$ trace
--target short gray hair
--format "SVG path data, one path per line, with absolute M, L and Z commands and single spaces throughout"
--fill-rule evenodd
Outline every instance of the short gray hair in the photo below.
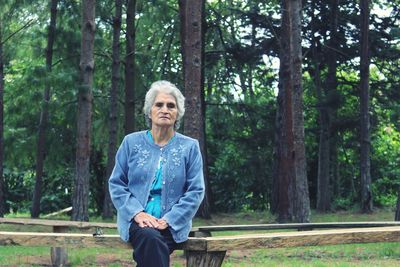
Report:
M 162 80 L 153 82 L 150 88 L 146 93 L 144 105 L 143 110 L 147 126 L 151 128 L 152 124 L 150 116 L 151 114 L 151 109 L 158 94 L 160 93 L 164 93 L 172 95 L 175 98 L 177 107 L 177 118 L 174 127 L 175 130 L 179 128 L 180 124 L 185 112 L 185 108 L 184 104 L 185 102 L 185 98 L 179 89 L 175 85 L 168 81 Z

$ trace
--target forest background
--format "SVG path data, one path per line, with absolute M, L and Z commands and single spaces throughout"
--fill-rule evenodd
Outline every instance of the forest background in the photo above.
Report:
M 304 147 L 308 207 L 322 212 L 344 209 L 355 209 L 370 213 L 373 207 L 395 208 L 400 205 L 400 28 L 400 1 L 384 1 L 307 0 L 294 2 L 302 3 L 301 34 L 301 107 L 292 113 L 303 115 Z M 0 216 L 10 213 L 29 212 L 35 217 L 72 206 L 76 195 L 76 172 L 79 107 L 82 94 L 88 91 L 82 84 L 80 65 L 82 35 L 81 26 L 83 8 L 80 1 L 22 1 L 2 0 L 0 6 L 0 50 L 2 114 L 1 143 L 2 147 L 0 187 Z M 199 214 L 208 218 L 213 211 L 224 212 L 258 210 L 269 210 L 279 213 L 279 197 L 276 190 L 280 175 L 279 137 L 280 95 L 284 87 L 282 66 L 286 63 L 283 48 L 283 8 L 288 1 L 228 0 L 207 0 L 203 12 L 202 90 L 199 95 L 205 106 L 198 119 L 204 121 L 205 133 L 203 137 L 208 189 L 208 208 Z M 188 96 L 184 75 L 183 52 L 182 1 L 165 0 L 107 1 L 91 1 L 96 11 L 94 19 L 96 29 L 93 33 L 94 76 L 91 91 L 91 132 L 88 184 L 84 191 L 89 201 L 88 214 L 109 217 L 106 189 L 112 146 L 110 135 L 115 134 L 117 147 L 125 134 L 146 128 L 142 108 L 145 93 L 153 81 L 164 79 L 175 83 Z M 369 2 L 368 77 L 368 138 L 364 139 L 366 131 L 362 126 L 362 70 L 362 13 L 359 5 Z M 370 146 L 369 159 L 370 184 L 362 182 L 363 163 L 360 151 L 366 142 Z M 301 218 L 280 213 L 281 220 L 308 220 L 308 214 Z M 120 63 L 115 69 L 115 37 L 118 41 Z M 183 133 L 193 121 L 187 118 L 184 122 Z M 365 187 L 369 204 L 365 207 Z M 115 19 L 119 10 L 121 19 Z M 120 35 L 115 35 L 119 25 Z

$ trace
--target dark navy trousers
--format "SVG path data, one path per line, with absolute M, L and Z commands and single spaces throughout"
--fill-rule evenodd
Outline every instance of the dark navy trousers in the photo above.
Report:
M 170 258 L 170 254 L 173 252 L 177 245 L 173 239 L 169 228 L 162 230 L 158 230 L 153 228 L 147 227 L 139 227 L 136 222 L 132 222 L 129 231 L 129 240 L 133 247 L 133 258 L 136 262 L 138 267 L 169 267 Z

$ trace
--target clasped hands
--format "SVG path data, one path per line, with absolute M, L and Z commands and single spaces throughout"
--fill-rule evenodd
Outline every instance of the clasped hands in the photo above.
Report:
M 154 217 L 149 214 L 142 211 L 143 212 L 140 212 L 134 216 L 134 220 L 139 226 L 140 227 L 148 227 L 155 228 L 159 230 L 163 230 L 167 228 L 168 227 L 168 223 L 163 219 L 158 219 Z

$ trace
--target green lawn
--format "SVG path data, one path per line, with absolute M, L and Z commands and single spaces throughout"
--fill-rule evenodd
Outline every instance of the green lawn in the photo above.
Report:
M 232 251 L 228 251 L 223 267 L 238 266 L 250 267 L 255 266 L 338 266 L 342 267 L 353 266 L 369 267 L 376 266 L 400 266 L 400 243 L 377 243 L 373 244 L 342 245 L 309 247 L 288 248 Z M 126 250 L 111 249 L 68 249 L 70 266 L 133 266 L 131 259 L 131 252 Z M 50 266 L 50 257 L 49 248 L 17 247 L 0 247 L 0 266 Z M 195 219 L 194 225 L 252 224 L 259 223 L 271 223 L 275 220 L 269 213 L 249 212 L 245 213 L 225 214 L 214 214 L 212 220 L 205 220 Z M 393 221 L 394 212 L 387 210 L 379 210 L 371 214 L 366 215 L 357 213 L 345 212 L 322 214 L 313 214 L 311 222 L 380 221 Z M 183 251 L 175 251 L 172 256 L 172 267 L 185 266 Z M 6 231 L 26 231 L 23 226 L 0 225 L 0 230 Z M 30 227 L 29 231 L 51 231 L 42 227 Z M 215 235 L 237 234 L 241 232 L 215 232 Z M 93 221 L 100 221 L 96 217 Z

